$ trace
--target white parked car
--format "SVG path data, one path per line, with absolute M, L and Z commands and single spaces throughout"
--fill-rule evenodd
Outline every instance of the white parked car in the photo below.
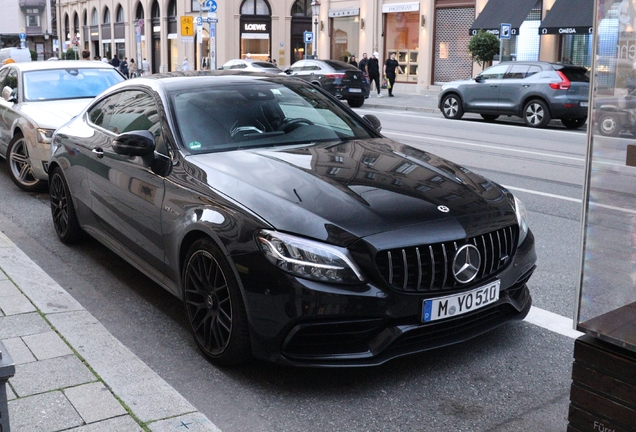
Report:
M 16 185 L 26 191 L 35 191 L 43 188 L 48 182 L 47 166 L 51 151 L 50 142 L 54 131 L 80 112 L 99 94 L 111 86 L 124 80 L 123 76 L 114 68 L 106 63 L 90 61 L 59 61 L 57 62 L 42 62 L 10 63 L 0 68 L 0 86 L 2 96 L 0 100 L 0 155 L 8 161 L 10 176 Z

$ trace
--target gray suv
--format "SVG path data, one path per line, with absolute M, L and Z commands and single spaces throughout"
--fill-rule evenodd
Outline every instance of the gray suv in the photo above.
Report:
M 512 115 L 521 117 L 529 127 L 546 127 L 551 119 L 559 119 L 566 128 L 575 129 L 584 125 L 588 116 L 589 77 L 587 69 L 583 67 L 545 62 L 502 62 L 485 70 L 471 80 L 454 81 L 443 85 L 439 96 L 438 107 L 447 119 L 460 119 L 466 111 L 480 114 L 487 121 L 494 121 L 501 115 Z

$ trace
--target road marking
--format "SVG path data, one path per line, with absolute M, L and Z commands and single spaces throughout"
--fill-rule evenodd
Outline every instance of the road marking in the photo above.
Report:
M 445 143 L 452 143 L 466 146 L 484 148 L 519 153 L 563 159 L 576 161 L 585 162 L 585 158 L 565 156 L 526 150 L 515 149 L 507 147 L 471 143 L 464 141 L 453 140 L 446 138 L 437 138 L 429 136 L 408 134 L 395 132 L 390 132 L 382 131 L 389 135 L 393 135 L 414 138 L 441 141 Z
M 524 321 L 538 326 L 559 334 L 575 339 L 585 334 L 574 329 L 573 324 L 573 319 L 561 316 L 557 314 L 533 306 Z

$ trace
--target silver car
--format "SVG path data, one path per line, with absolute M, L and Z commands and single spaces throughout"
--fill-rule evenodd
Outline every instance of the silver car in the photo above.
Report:
M 56 62 L 42 62 L 10 63 L 0 68 L 0 86 L 2 93 L 0 100 L 0 155 L 8 161 L 10 176 L 16 185 L 26 191 L 36 191 L 46 186 L 48 179 L 47 166 L 51 151 L 50 142 L 54 131 L 80 112 L 100 93 L 111 86 L 125 79 L 115 68 L 102 62 L 84 61 L 60 61 Z
M 494 121 L 501 115 L 520 116 L 528 127 L 544 127 L 553 119 L 559 119 L 567 129 L 577 129 L 586 123 L 588 112 L 589 86 L 589 73 L 584 67 L 544 62 L 520 62 L 502 62 L 483 71 L 473 79 L 451 82 L 443 85 L 439 96 L 438 107 L 447 119 L 460 119 L 465 112 L 479 113 L 487 121 Z
M 240 70 L 252 72 L 260 72 L 265 73 L 280 74 L 282 71 L 275 64 L 264 61 L 262 61 L 251 59 L 233 59 L 235 60 L 230 60 L 223 64 L 219 69 L 222 70 Z

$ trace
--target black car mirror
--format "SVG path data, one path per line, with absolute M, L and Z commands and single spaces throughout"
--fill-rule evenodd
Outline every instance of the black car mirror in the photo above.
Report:
M 156 145 L 154 135 L 148 131 L 144 130 L 140 130 L 120 134 L 113 140 L 112 145 L 114 152 L 121 155 L 132 156 L 146 156 L 154 153 Z
M 373 115 L 367 114 L 369 115 L 365 115 L 362 117 L 376 132 L 380 133 L 382 129 L 382 126 L 380 120 L 374 115 Z
M 289 75 L 293 72 L 292 71 L 291 69 L 288 69 L 284 70 L 284 73 L 288 75 Z
M 483 82 L 485 80 L 483 76 L 479 75 L 478 75 L 474 77 L 474 80 L 477 82 Z

